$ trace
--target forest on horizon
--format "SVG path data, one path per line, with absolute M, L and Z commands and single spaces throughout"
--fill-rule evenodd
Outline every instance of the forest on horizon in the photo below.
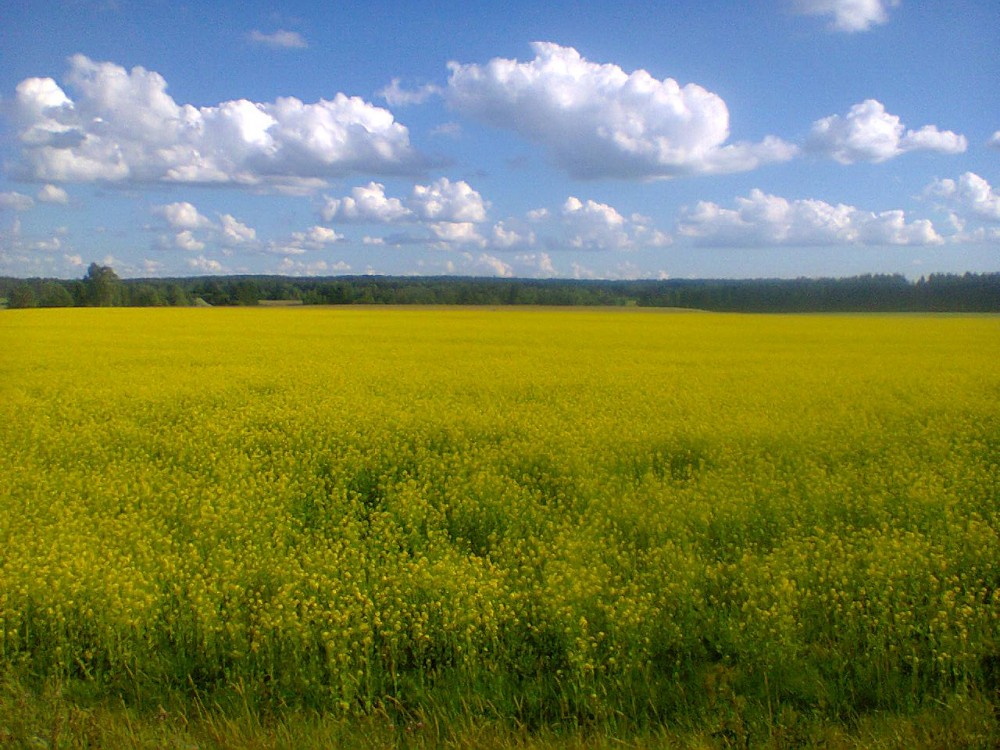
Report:
M 273 303 L 316 305 L 384 304 L 405 305 L 505 305 L 673 307 L 732 312 L 1000 312 L 1000 273 L 932 274 L 912 282 L 902 275 L 864 275 L 844 278 L 595 280 L 461 277 L 448 276 L 426 277 L 374 276 L 299 277 L 254 275 L 132 279 L 121 279 L 111 267 L 92 263 L 83 279 L 20 278 L 0 277 L 0 304 L 9 308 L 123 306 L 240 306 Z

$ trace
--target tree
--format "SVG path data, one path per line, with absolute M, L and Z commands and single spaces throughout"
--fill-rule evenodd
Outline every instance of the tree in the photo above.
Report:
M 37 302 L 35 294 L 31 286 L 25 283 L 17 286 L 12 289 L 9 294 L 7 304 L 8 308 L 31 308 L 36 306 Z
M 256 282 L 252 280 L 241 280 L 235 285 L 234 296 L 237 304 L 242 305 L 257 305 L 261 295 L 261 291 Z
M 166 288 L 165 293 L 165 298 L 168 305 L 175 306 L 188 306 L 193 303 L 183 287 L 176 283 L 169 283 Z
M 161 306 L 167 304 L 156 285 L 148 283 L 140 283 L 128 287 L 128 301 L 129 305 L 142 307 Z
M 98 265 L 97 263 L 91 263 L 83 280 L 85 288 L 85 295 L 86 303 L 90 306 L 111 306 L 120 302 L 122 295 L 122 284 L 120 279 L 111 267 Z
M 52 280 L 43 282 L 40 288 L 38 298 L 38 303 L 40 307 L 70 307 L 74 305 L 74 301 L 72 296 L 65 286 L 58 282 Z

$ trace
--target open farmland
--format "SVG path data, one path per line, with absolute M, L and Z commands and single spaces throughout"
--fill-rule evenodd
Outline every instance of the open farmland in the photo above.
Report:
M 79 700 L 151 711 L 195 705 L 272 717 L 295 711 L 367 727 L 377 717 L 390 738 L 411 741 L 434 718 L 433 742 L 449 736 L 448 727 L 493 726 L 497 731 L 639 737 L 674 726 L 712 746 L 815 740 L 816 725 L 854 731 L 868 715 L 913 715 L 929 706 L 972 705 L 987 747 L 1000 675 L 1000 319 L 992 316 L 755 316 L 631 311 L 291 308 L 9 311 L 0 321 L 0 674 L 26 691 L 62 689 Z M 0 701 L 0 730 L 17 739 L 13 722 Z

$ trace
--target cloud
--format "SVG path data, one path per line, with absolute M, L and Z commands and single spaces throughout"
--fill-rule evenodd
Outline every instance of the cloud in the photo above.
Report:
M 996 149 L 1000 149 L 1000 130 L 997 130 L 992 136 L 989 140 L 987 145 L 991 147 Z
M 157 73 L 137 66 L 130 71 L 109 62 L 95 62 L 82 55 L 74 55 L 65 81 L 77 96 L 72 100 L 52 78 L 29 78 L 19 83 L 11 108 L 21 147 L 19 176 L 49 182 L 108 182 L 223 184 L 311 189 L 325 179 L 359 173 L 408 174 L 423 168 L 424 162 L 411 145 L 407 128 L 395 121 L 390 111 L 338 92 L 333 99 L 307 103 L 288 96 L 266 104 L 241 99 L 203 107 L 177 104 L 167 92 L 167 82 Z
M 26 211 L 34 206 L 34 201 L 30 196 L 15 192 L 2 192 L 0 195 L 0 210 L 11 210 L 21 212 Z
M 297 241 L 293 238 L 292 240 L 282 241 L 271 241 L 263 248 L 263 252 L 274 255 L 293 256 L 305 255 L 307 250 L 302 243 Z
M 331 264 L 321 259 L 309 262 L 304 262 L 288 257 L 282 259 L 278 267 L 278 272 L 284 275 L 301 276 L 314 276 L 335 273 L 345 273 L 351 271 L 351 266 L 344 261 L 340 261 Z
M 832 16 L 831 25 L 832 30 L 850 33 L 866 31 L 875 26 L 888 22 L 888 9 L 899 6 L 901 0 L 795 0 L 794 7 L 797 12 L 803 15 L 820 16 Z
M 69 199 L 66 191 L 59 187 L 49 184 L 45 184 L 38 192 L 36 196 L 39 201 L 44 203 L 59 204 L 67 204 Z
M 216 260 L 207 258 L 203 254 L 195 258 L 187 260 L 187 265 L 191 268 L 198 271 L 213 273 L 221 273 L 224 269 L 222 264 Z
M 879 163 L 908 152 L 921 150 L 952 154 L 963 153 L 967 147 L 966 137 L 949 131 L 939 131 L 934 125 L 927 125 L 916 131 L 906 131 L 898 116 L 887 113 L 883 104 L 871 98 L 853 106 L 845 116 L 833 115 L 813 122 L 806 148 L 816 153 L 825 154 L 845 165 L 861 161 Z
M 534 231 L 520 232 L 514 229 L 509 229 L 503 221 L 499 221 L 493 227 L 490 239 L 491 246 L 500 249 L 507 249 L 534 245 L 536 241 L 536 237 Z
M 509 278 L 513 276 L 513 268 L 507 263 L 496 257 L 486 253 L 482 253 L 476 258 L 472 264 L 474 269 L 486 272 L 494 276 Z
M 299 232 L 293 232 L 290 239 L 270 242 L 263 248 L 265 253 L 289 256 L 296 256 L 303 255 L 312 250 L 321 250 L 332 244 L 345 240 L 344 236 L 329 228 L 320 226 L 314 226 L 307 230 Z
M 598 274 L 591 269 L 577 262 L 573 262 L 571 265 L 573 278 L 578 280 L 585 279 L 594 279 L 599 278 Z
M 177 202 L 155 207 L 153 212 L 164 217 L 170 229 L 181 230 L 192 230 L 210 228 L 214 226 L 211 220 L 199 213 L 198 209 L 192 204 L 188 202 Z
M 190 202 L 182 201 L 153 207 L 153 213 L 163 217 L 168 227 L 175 232 L 173 240 L 160 237 L 160 248 L 167 249 L 173 246 L 189 252 L 201 252 L 209 242 L 228 248 L 256 242 L 256 230 L 248 226 L 229 214 L 219 214 L 219 223 L 214 222 L 203 214 Z
M 446 256 L 430 256 L 418 259 L 416 263 L 417 273 L 438 275 L 489 276 L 510 278 L 515 276 L 515 266 L 487 252 L 473 252 L 466 251 Z M 527 274 L 517 273 L 518 276 L 531 275 L 538 275 L 533 270 Z
M 204 250 L 206 246 L 205 243 L 195 238 L 191 230 L 184 230 L 176 234 L 174 241 L 175 245 L 182 250 L 190 252 L 198 252 Z
M 791 201 L 753 189 L 748 197 L 737 197 L 735 209 L 728 209 L 711 202 L 699 202 L 694 209 L 687 210 L 679 223 L 679 234 L 695 239 L 696 244 L 707 246 L 732 247 L 872 245 L 925 245 L 940 244 L 943 240 L 928 220 L 907 221 L 903 211 L 895 210 L 873 213 L 842 204 L 834 205 L 811 199 Z
M 49 252 L 56 252 L 64 249 L 62 239 L 58 236 L 50 236 L 49 238 L 35 241 L 28 246 L 30 250 L 34 251 Z
M 221 237 L 224 244 L 231 245 L 238 245 L 256 240 L 256 230 L 242 223 L 232 216 L 228 214 L 219 214 Z
M 165 266 L 162 262 L 147 258 L 144 258 L 140 265 L 142 275 L 146 277 L 158 275 L 163 272 Z
M 320 213 L 325 221 L 389 224 L 404 222 L 428 221 L 464 223 L 485 221 L 488 205 L 477 191 L 463 181 L 452 182 L 444 177 L 428 185 L 414 185 L 410 198 L 404 199 L 386 197 L 384 185 L 372 182 L 366 186 L 353 188 L 350 195 L 340 198 L 326 198 Z
M 297 32 L 282 30 L 280 29 L 270 34 L 266 34 L 256 30 L 252 31 L 249 35 L 250 41 L 274 48 L 281 49 L 299 49 L 308 47 L 306 40 Z
M 589 199 L 585 201 L 570 195 L 559 210 L 540 208 L 529 211 L 521 218 L 511 217 L 494 223 L 490 231 L 474 237 L 484 246 L 495 251 L 520 251 L 520 257 L 545 260 L 545 264 L 537 269 L 547 274 L 551 262 L 547 253 L 535 254 L 534 248 L 541 246 L 550 250 L 625 251 L 664 247 L 674 242 L 669 235 L 657 229 L 650 218 L 636 213 L 626 216 L 612 206 Z
M 514 257 L 516 261 L 525 267 L 531 270 L 531 275 L 550 276 L 558 275 L 549 253 L 541 253 L 522 254 Z
M 571 229 L 570 245 L 577 249 L 626 249 L 631 243 L 624 226 L 626 220 L 613 207 L 590 200 L 584 203 L 577 198 L 571 196 L 565 202 L 562 213 Z
M 962 215 L 992 222 L 1000 222 L 1000 194 L 996 193 L 987 180 L 972 172 L 966 172 L 956 180 L 948 179 L 937 180 L 926 188 L 925 194 L 942 199 L 948 205 L 954 208 Z
M 758 144 L 743 143 L 725 144 L 729 136 L 729 111 L 721 97 L 695 84 L 680 85 L 673 79 L 658 80 L 642 69 L 629 74 L 616 65 L 589 62 L 574 49 L 547 42 L 533 43 L 534 59 L 528 62 L 497 58 L 484 65 L 449 63 L 450 76 L 445 94 L 448 105 L 463 114 L 493 126 L 511 130 L 545 147 L 557 164 L 578 179 L 610 177 L 644 179 L 673 177 L 682 175 L 747 171 L 767 162 L 785 161 L 797 154 L 797 147 L 770 136 Z
M 487 205 L 483 200 L 480 194 L 463 181 L 452 183 L 446 178 L 442 178 L 429 185 L 415 185 L 409 203 L 411 209 L 419 218 L 437 221 L 458 222 L 485 222 Z
M 327 197 L 320 213 L 323 219 L 328 222 L 334 221 L 388 224 L 411 218 L 412 212 L 397 198 L 386 198 L 384 184 L 371 182 L 366 186 L 353 188 L 349 196 L 337 199 Z
M 286 249 L 316 250 L 321 249 L 327 245 L 336 243 L 344 240 L 344 236 L 329 228 L 320 226 L 314 226 L 304 232 L 292 232 L 292 242 L 286 244 Z M 297 252 L 295 254 L 301 254 Z
M 441 178 L 427 185 L 415 185 L 407 198 L 388 197 L 382 184 L 374 183 L 352 189 L 350 195 L 339 198 L 326 197 L 320 213 L 324 221 L 407 226 L 407 231 L 384 237 L 365 236 L 362 241 L 366 245 L 429 245 L 447 249 L 463 246 L 500 251 L 524 251 L 539 244 L 538 233 L 545 232 L 542 242 L 549 248 L 592 250 L 626 250 L 667 246 L 673 238 L 656 228 L 648 217 L 634 214 L 626 218 L 610 205 L 570 196 L 558 212 L 543 208 L 530 211 L 523 217 L 497 221 L 487 228 L 489 203 L 466 182 Z
M 378 91 L 377 95 L 383 99 L 391 106 L 403 106 L 421 104 L 431 97 L 442 95 L 442 90 L 439 86 L 432 84 L 426 84 L 412 90 L 403 89 L 399 78 L 393 78 L 390 85 Z
M 344 237 L 332 229 L 320 226 L 313 226 L 310 230 L 302 235 L 304 241 L 318 245 L 324 245 L 342 241 Z
M 452 245 L 473 245 L 482 247 L 487 244 L 486 240 L 480 235 L 475 224 L 471 222 L 436 222 L 427 224 L 427 228 L 436 240 L 445 246 Z
M 564 203 L 561 214 L 567 233 L 565 244 L 575 249 L 594 250 L 631 250 L 641 246 L 663 246 L 670 243 L 669 237 L 651 226 L 648 218 L 636 215 L 628 219 L 611 206 L 591 200 L 584 202 L 572 195 Z

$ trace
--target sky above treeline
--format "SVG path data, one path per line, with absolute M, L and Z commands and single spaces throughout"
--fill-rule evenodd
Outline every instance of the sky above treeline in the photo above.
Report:
M 382 2 L 197 2 L 118 0 L 10 0 L 0 10 L 0 275 L 80 277 L 92 261 L 112 266 L 123 278 L 259 273 L 291 275 L 396 274 L 582 278 L 737 278 L 1000 272 L 1000 9 L 995 0 L 765 0 L 749 3 Z

